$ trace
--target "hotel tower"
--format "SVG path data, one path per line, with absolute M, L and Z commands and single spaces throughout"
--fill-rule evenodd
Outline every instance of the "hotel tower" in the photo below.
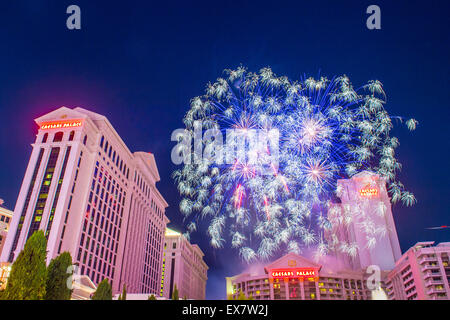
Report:
M 106 117 L 81 108 L 70 109 L 62 107 L 35 120 L 39 128 L 17 201 L 9 232 L 0 258 L 0 262 L 13 262 L 23 248 L 28 238 L 37 230 L 42 230 L 47 238 L 47 262 L 66 250 L 70 253 L 79 273 L 87 276 L 96 284 L 106 278 L 112 283 L 113 293 L 120 292 L 125 283 L 129 293 L 159 293 L 165 228 L 169 220 L 165 215 L 166 202 L 155 186 L 160 179 L 154 156 L 145 152 L 131 152 Z
M 327 215 L 333 229 L 327 235 L 330 243 L 337 242 L 349 244 L 353 244 L 357 252 L 351 257 L 347 252 L 343 253 L 340 249 L 334 251 L 340 268 L 356 270 L 364 269 L 372 265 L 377 265 L 383 270 L 392 270 L 396 262 L 402 256 L 392 211 L 391 202 L 386 186 L 386 181 L 377 174 L 363 170 L 349 179 L 341 179 L 337 181 L 337 188 L 340 202 L 332 204 Z

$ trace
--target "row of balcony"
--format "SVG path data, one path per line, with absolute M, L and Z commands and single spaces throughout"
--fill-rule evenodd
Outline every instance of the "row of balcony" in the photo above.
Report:
M 413 287 L 414 287 L 415 283 L 414 281 L 410 281 L 407 285 L 404 290 L 407 291 Z
M 437 265 L 426 265 L 422 267 L 422 270 L 426 270 L 439 269 L 439 266 Z
M 448 297 L 446 296 L 436 296 L 431 298 L 433 300 L 448 300 Z
M 441 276 L 441 273 L 438 271 L 431 271 L 433 272 L 428 272 L 424 273 L 424 278 L 425 280 L 431 277 L 434 277 Z
M 435 257 L 425 257 L 427 256 L 423 257 L 420 259 L 419 260 L 419 264 L 423 264 L 425 262 L 437 262 L 437 258 Z
M 432 287 L 425 292 L 429 295 L 436 293 L 445 293 L 445 289 L 442 287 L 436 288 L 438 287 Z
M 407 293 L 406 296 L 408 298 L 409 298 L 413 295 L 417 293 L 417 290 L 416 292 L 415 287 L 412 291 L 411 289 L 411 292 Z
M 434 280 L 433 279 L 425 281 L 425 284 L 427 287 L 433 285 L 442 285 L 445 283 L 441 280 Z

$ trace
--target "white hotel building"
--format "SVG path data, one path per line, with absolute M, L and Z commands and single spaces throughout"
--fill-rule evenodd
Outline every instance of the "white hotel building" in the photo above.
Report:
M 124 283 L 130 293 L 156 293 L 160 291 L 162 259 L 165 229 L 168 221 L 164 211 L 168 205 L 155 186 L 160 179 L 154 156 L 144 152 L 131 152 L 106 117 L 81 108 L 70 109 L 62 107 L 35 120 L 39 128 L 17 201 L 9 232 L 0 258 L 0 262 L 12 262 L 23 248 L 28 238 L 37 230 L 42 230 L 47 238 L 48 261 L 65 251 L 69 252 L 82 275 L 87 275 L 96 285 L 106 277 L 112 283 L 113 293 L 120 292 Z
M 179 292 L 180 299 L 186 297 L 187 299 L 204 300 L 206 292 L 207 273 L 208 267 L 203 259 L 204 254 L 197 244 L 191 244 L 183 234 L 167 228 L 165 235 L 163 267 L 163 273 L 160 296 L 171 299 L 173 291 L 176 285 Z

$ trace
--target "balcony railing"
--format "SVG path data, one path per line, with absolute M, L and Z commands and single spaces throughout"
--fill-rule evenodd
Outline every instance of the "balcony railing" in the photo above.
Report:
M 405 286 L 405 291 L 409 290 L 411 288 L 415 285 L 414 281 L 410 281 L 412 282 L 409 282 L 407 286 Z
M 422 270 L 439 269 L 439 266 L 437 265 L 426 265 L 422 267 Z
M 437 260 L 437 258 L 435 257 L 421 257 L 423 258 L 419 259 L 419 264 L 421 264 L 425 262 L 436 262 Z
M 402 271 L 401 273 L 401 277 L 405 277 L 410 274 L 412 273 L 412 269 L 410 268 L 405 271 Z
M 448 297 L 446 296 L 436 296 L 431 298 L 433 300 L 448 300 Z
M 413 290 L 405 296 L 408 298 L 417 293 L 417 292 L 415 289 Z
M 442 280 L 429 280 L 425 282 L 426 287 L 427 286 L 436 285 L 442 285 L 444 284 Z
M 430 295 L 436 293 L 441 293 L 445 292 L 445 289 L 443 288 L 437 288 L 433 287 L 427 290 L 427 294 Z

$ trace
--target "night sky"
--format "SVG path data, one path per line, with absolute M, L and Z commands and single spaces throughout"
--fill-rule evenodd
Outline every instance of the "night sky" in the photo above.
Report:
M 407 207 L 397 204 L 392 208 L 403 252 L 419 240 L 450 241 L 450 230 L 427 230 L 426 227 L 449 225 L 450 189 L 449 151 L 450 125 L 449 61 L 450 55 L 449 19 L 450 1 L 267 1 L 100 1 L 61 1 L 19 0 L 0 2 L 0 105 L 1 115 L 0 136 L 0 196 L 10 210 L 14 208 L 37 129 L 34 119 L 61 106 L 85 108 L 106 116 L 132 151 L 147 151 L 155 154 L 161 178 L 157 186 L 170 205 L 167 212 L 172 228 L 183 231 L 183 224 L 178 209 L 179 198 L 170 173 L 177 168 L 170 161 L 171 131 L 182 126 L 182 117 L 188 109 L 190 99 L 204 93 L 205 84 L 216 80 L 225 68 L 235 68 L 242 64 L 253 72 L 269 65 L 277 75 L 285 75 L 292 79 L 320 75 L 332 76 L 346 74 L 356 89 L 375 78 L 382 82 L 388 98 L 386 108 L 390 114 L 419 120 L 417 131 L 410 132 L 400 124 L 391 132 L 401 140 L 396 156 L 404 166 L 399 178 L 419 201 L 414 207 Z M 212 250 L 202 230 L 193 236 L 192 242 L 199 243 L 206 255 L 205 260 L 209 266 L 207 292 L 207 299 L 225 299 L 225 277 L 240 273 L 246 268 L 234 250 Z M 82 30 L 67 30 L 66 25 L 66 7 L 74 3 L 81 8 Z M 367 30 L 366 25 L 366 7 L 377 3 L 381 9 L 381 30 Z

